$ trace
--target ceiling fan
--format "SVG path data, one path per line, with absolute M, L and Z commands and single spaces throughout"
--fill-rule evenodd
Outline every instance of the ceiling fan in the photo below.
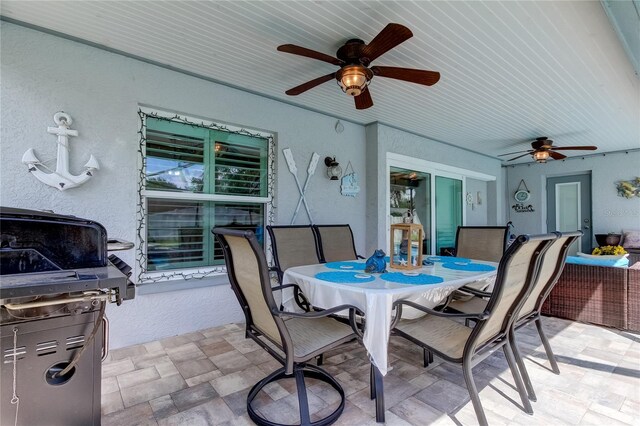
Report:
M 413 36 L 412 32 L 401 24 L 389 23 L 368 45 L 359 39 L 351 39 L 338 49 L 335 57 L 319 52 L 291 44 L 280 45 L 276 50 L 327 62 L 340 67 L 337 71 L 302 84 L 286 91 L 287 95 L 295 96 L 335 78 L 342 89 L 344 93 L 354 97 L 356 109 L 366 109 L 374 105 L 368 86 L 374 76 L 385 77 L 430 86 L 436 83 L 440 77 L 440 73 L 432 71 L 394 67 L 380 66 L 369 67 L 370 63 L 385 53 Z
M 553 141 L 545 137 L 538 137 L 531 143 L 532 149 L 508 153 L 499 155 L 502 156 L 517 154 L 524 152 L 525 153 L 508 160 L 506 161 L 512 161 L 528 155 L 532 156 L 537 163 L 546 163 L 547 159 L 551 158 L 557 160 L 565 159 L 567 156 L 555 151 L 568 150 L 596 150 L 597 146 L 577 146 L 559 147 L 553 146 Z

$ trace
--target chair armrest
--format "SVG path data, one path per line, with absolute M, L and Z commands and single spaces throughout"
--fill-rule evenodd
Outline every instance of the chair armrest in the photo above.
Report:
M 289 283 L 291 284 L 285 284 L 271 287 L 272 291 L 279 291 L 284 289 L 293 287 L 300 291 L 300 289 L 298 285 L 294 283 Z
M 459 290 L 464 291 L 472 294 L 479 297 L 484 297 L 486 298 L 491 297 L 492 293 L 479 290 L 470 287 L 464 286 L 458 289 Z
M 319 318 L 328 316 L 340 311 L 349 310 L 351 315 L 351 311 L 355 315 L 356 308 L 351 305 L 341 305 L 328 309 L 316 311 L 301 313 L 277 310 L 277 309 L 272 310 L 272 313 L 277 316 L 282 317 L 311 318 Z
M 486 312 L 469 314 L 461 313 L 448 313 L 440 311 L 436 311 L 413 302 L 405 300 L 396 301 L 393 306 L 399 310 L 398 317 L 400 317 L 401 313 L 402 305 L 406 305 L 414 308 L 426 313 L 436 316 L 452 318 L 466 318 L 478 320 L 486 320 L 489 316 Z
M 298 285 L 294 283 L 288 283 L 290 284 L 285 284 L 272 287 L 272 291 L 280 291 L 287 288 L 294 288 L 294 299 L 297 305 L 303 310 L 307 312 L 311 311 L 312 306 Z

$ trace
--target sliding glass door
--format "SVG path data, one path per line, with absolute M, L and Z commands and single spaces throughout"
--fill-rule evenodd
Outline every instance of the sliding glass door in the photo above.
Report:
M 455 247 L 455 242 L 457 227 L 463 225 L 462 192 L 462 180 L 440 176 L 435 176 L 435 188 L 436 212 L 435 216 L 436 244 L 436 253 L 439 254 L 442 248 Z
M 423 225 L 425 239 L 422 245 L 423 254 L 439 254 L 442 247 L 454 247 L 457 227 L 463 223 L 463 211 L 462 207 L 463 181 L 452 177 L 447 177 L 422 171 L 413 170 L 391 166 L 390 173 L 389 225 L 403 222 L 406 218 L 411 217 L 411 222 Z
M 432 191 L 431 184 L 431 174 L 420 172 L 395 167 L 391 167 L 390 172 L 390 211 L 389 224 L 402 223 L 406 218 L 410 216 L 413 223 L 417 223 L 423 226 L 424 234 L 425 238 L 422 245 L 423 254 L 431 254 L 431 238 L 430 234 L 432 213 L 431 210 L 431 195 Z

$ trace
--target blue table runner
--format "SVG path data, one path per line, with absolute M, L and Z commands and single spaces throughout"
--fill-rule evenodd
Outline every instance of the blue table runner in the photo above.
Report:
M 365 274 L 356 272 L 330 271 L 328 272 L 321 272 L 316 274 L 315 278 L 325 281 L 336 283 L 365 283 L 370 282 L 375 280 L 374 276 L 370 274 Z
M 329 262 L 325 264 L 326 267 L 331 269 L 348 270 L 360 271 L 364 271 L 366 265 L 362 262 L 348 261 L 336 261 L 334 262 Z
M 479 272 L 487 272 L 492 271 L 496 269 L 496 267 L 489 265 L 477 263 L 462 263 L 464 262 L 456 263 L 451 262 L 449 263 L 443 263 L 443 267 L 448 269 L 457 270 Z
M 383 280 L 397 283 L 406 284 L 423 285 L 440 283 L 444 281 L 441 277 L 437 276 L 419 273 L 416 275 L 408 275 L 407 273 L 397 272 L 383 273 L 380 278 Z

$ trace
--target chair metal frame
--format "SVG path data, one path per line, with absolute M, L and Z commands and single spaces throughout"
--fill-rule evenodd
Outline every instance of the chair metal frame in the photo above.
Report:
M 537 277 L 542 256 L 557 237 L 556 233 L 536 236 L 520 235 L 505 253 L 498 267 L 496 285 L 493 294 L 483 312 L 467 314 L 463 313 L 450 313 L 433 310 L 409 301 L 402 300 L 395 302 L 396 314 L 392 325 L 394 333 L 420 346 L 430 353 L 435 353 L 446 361 L 457 364 L 461 364 L 465 380 L 478 421 L 482 425 L 487 425 L 487 420 L 479 397 L 477 388 L 473 379 L 472 368 L 481 362 L 493 353 L 495 349 L 502 348 L 513 376 L 524 410 L 529 414 L 534 414 L 510 343 L 512 327 L 517 313 L 523 304 L 533 282 Z M 400 319 L 403 304 L 435 316 L 448 318 L 471 319 L 476 322 L 474 327 L 465 344 L 462 357 L 458 358 L 453 358 L 430 346 L 428 342 L 424 342 L 405 333 L 395 327 Z M 506 313 L 499 332 L 484 343 L 478 344 L 477 340 L 481 337 L 483 329 L 502 296 L 504 282 L 508 274 L 508 268 L 513 258 L 524 244 L 536 244 L 535 250 L 529 262 L 525 280 Z M 425 351 L 425 359 L 428 357 Z
M 349 259 L 339 259 L 342 260 L 351 260 L 364 259 L 364 257 L 358 255 L 356 250 L 355 243 L 352 230 L 349 224 L 329 224 L 325 225 L 313 225 L 312 227 L 314 232 L 316 236 L 317 250 L 321 263 L 327 263 L 324 247 L 322 243 L 322 234 L 321 230 L 324 228 L 346 228 L 349 232 L 350 237 L 350 241 L 353 252 L 353 257 Z
M 302 357 L 295 356 L 294 343 L 284 320 L 291 318 L 321 318 L 348 309 L 351 327 L 355 328 L 355 308 L 350 305 L 342 305 L 326 310 L 301 313 L 283 311 L 277 307 L 273 292 L 291 288 L 298 288 L 297 284 L 288 284 L 271 287 L 270 274 L 264 253 L 252 231 L 218 228 L 214 228 L 212 232 L 222 247 L 225 258 L 229 280 L 233 291 L 240 304 L 246 319 L 245 336 L 253 340 L 283 365 L 253 386 L 247 397 L 247 411 L 250 417 L 256 424 L 268 426 L 277 426 L 277 424 L 259 415 L 253 407 L 252 402 L 260 391 L 269 383 L 285 378 L 295 378 L 297 387 L 300 412 L 300 425 L 325 426 L 335 422 L 341 414 L 345 405 L 345 394 L 339 383 L 328 373 L 319 367 L 307 364 L 307 362 L 325 351 L 355 338 L 355 332 Z M 238 237 L 246 239 L 256 257 L 262 294 L 277 328 L 281 342 L 277 342 L 262 331 L 254 322 L 249 304 L 238 281 L 234 265 L 232 250 L 226 237 Z M 319 380 L 328 384 L 337 391 L 341 399 L 339 406 L 325 418 L 311 422 L 305 382 L 305 377 Z M 284 353 L 281 354 L 273 348 L 274 345 Z

